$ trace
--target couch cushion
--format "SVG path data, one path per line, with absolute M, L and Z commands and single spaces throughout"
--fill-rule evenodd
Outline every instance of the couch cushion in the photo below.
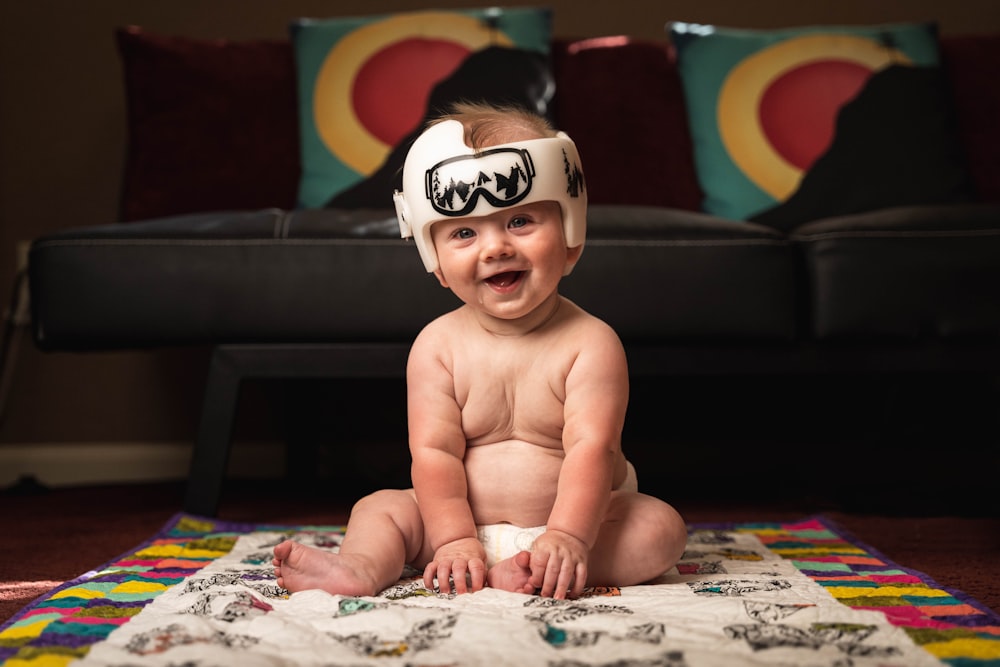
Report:
M 891 206 L 968 201 L 969 189 L 947 86 L 940 65 L 934 25 L 813 26 L 775 30 L 741 30 L 712 26 L 672 23 L 669 31 L 676 46 L 695 147 L 695 158 L 702 188 L 706 191 L 705 210 L 729 218 L 752 219 L 787 231 L 806 221 Z
M 547 57 L 551 39 L 551 10 L 544 8 L 484 8 L 456 10 L 410 11 L 377 15 L 295 20 L 290 27 L 298 88 L 302 174 L 298 196 L 298 207 L 381 208 L 391 206 L 393 189 L 401 189 L 398 177 L 406 151 L 426 121 L 459 100 L 488 100 L 499 103 L 515 103 L 546 113 L 553 91 Z
M 434 316 L 458 304 L 432 277 L 425 277 L 416 250 L 398 237 L 398 225 L 387 210 L 379 214 L 316 210 L 290 213 L 278 209 L 250 213 L 208 214 L 69 230 L 35 242 L 29 255 L 34 334 L 41 348 L 120 348 L 216 342 L 304 342 L 334 340 L 408 340 Z
M 790 238 L 802 249 L 807 269 L 807 285 L 812 333 L 819 339 L 889 337 L 914 339 L 938 337 L 1000 337 L 1000 205 L 970 204 L 949 206 L 906 207 L 818 221 L 801 226 Z
M 35 340 L 44 349 L 96 349 L 227 342 L 263 342 L 410 341 L 429 320 L 461 304 L 425 272 L 413 244 L 399 238 L 398 225 L 391 211 L 312 209 L 293 212 L 278 210 L 200 215 L 68 230 L 34 241 L 29 266 Z M 766 227 L 715 219 L 702 214 L 662 209 L 595 207 L 591 210 L 589 236 L 583 258 L 564 285 L 565 294 L 618 329 L 623 339 L 708 338 L 788 338 L 794 334 L 794 270 L 790 242 Z
M 592 206 L 588 216 L 588 237 L 583 256 L 571 275 L 563 281 L 562 293 L 613 326 L 623 339 L 630 341 L 790 340 L 796 335 L 796 267 L 792 244 L 782 235 L 767 227 L 717 218 L 701 213 L 650 207 Z

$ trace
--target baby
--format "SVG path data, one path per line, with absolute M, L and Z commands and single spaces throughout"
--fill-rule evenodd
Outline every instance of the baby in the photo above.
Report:
M 323 552 L 289 540 L 275 547 L 273 562 L 278 583 L 290 591 L 317 589 L 343 595 L 373 595 L 397 581 L 405 563 L 423 570 L 424 585 L 449 593 L 474 592 L 486 587 L 558 598 L 579 597 L 585 585 L 634 585 L 653 579 L 674 565 L 686 547 L 686 525 L 670 504 L 638 492 L 634 469 L 621 452 L 621 438 L 629 392 L 626 354 L 614 330 L 557 293 L 560 282 L 582 256 L 586 225 L 586 196 L 580 159 L 571 138 L 553 130 L 544 118 L 519 109 L 463 104 L 428 127 L 411 146 L 403 170 L 403 190 L 394 196 L 403 237 L 412 236 L 426 268 L 465 304 L 429 323 L 413 343 L 407 366 L 408 421 L 413 489 L 376 491 L 354 505 L 339 553 Z

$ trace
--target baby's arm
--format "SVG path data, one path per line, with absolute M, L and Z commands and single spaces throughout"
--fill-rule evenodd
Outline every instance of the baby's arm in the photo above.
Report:
M 436 576 L 441 592 L 450 593 L 449 577 L 453 578 L 456 593 L 480 590 L 485 584 L 485 552 L 477 537 L 476 527 L 467 497 L 467 480 L 463 461 L 466 445 L 465 436 L 461 426 L 461 412 L 455 397 L 452 376 L 436 351 L 448 348 L 429 341 L 430 334 L 421 334 L 412 346 L 407 369 L 408 397 L 408 426 L 412 461 L 411 476 L 424 525 L 425 540 L 434 550 L 433 560 L 424 569 L 424 583 L 430 589 Z M 468 572 L 471 588 L 465 583 Z
M 602 323 L 596 322 L 590 330 L 590 335 L 580 346 L 581 351 L 567 377 L 564 413 L 563 445 L 565 456 L 560 475 L 555 503 L 547 523 L 547 531 L 535 541 L 531 561 L 531 582 L 545 596 L 564 597 L 567 591 L 574 597 L 580 594 L 586 582 L 588 555 L 596 540 L 608 507 L 616 462 L 620 454 L 620 440 L 628 399 L 628 370 L 624 351 L 617 336 Z

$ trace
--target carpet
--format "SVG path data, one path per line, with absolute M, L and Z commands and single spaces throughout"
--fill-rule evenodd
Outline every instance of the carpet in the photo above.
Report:
M 487 589 L 472 595 L 442 595 L 426 590 L 414 572 L 404 572 L 399 582 L 376 597 L 353 598 L 308 591 L 289 596 L 273 581 L 270 548 L 286 536 L 335 550 L 342 534 L 339 527 L 267 525 L 229 522 L 179 513 L 148 541 L 105 565 L 51 590 L 0 626 L 0 665 L 232 665 L 536 665 L 820 665 L 839 666 L 1000 665 L 1000 616 L 959 591 L 945 589 L 925 575 L 893 563 L 828 520 L 817 516 L 786 523 L 692 525 L 687 551 L 678 566 L 650 585 L 616 588 L 589 588 L 579 600 L 557 601 Z

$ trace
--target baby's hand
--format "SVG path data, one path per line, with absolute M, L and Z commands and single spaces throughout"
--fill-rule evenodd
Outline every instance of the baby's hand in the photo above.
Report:
M 485 553 L 480 542 L 474 538 L 464 538 L 443 545 L 436 550 L 434 558 L 425 568 L 423 580 L 426 588 L 433 590 L 433 582 L 436 577 L 440 591 L 446 594 L 451 592 L 451 581 L 453 581 L 455 592 L 459 594 L 481 590 L 484 586 L 486 576 Z
M 567 533 L 556 530 L 548 530 L 536 539 L 532 548 L 530 562 L 531 576 L 529 582 L 544 597 L 552 597 L 557 599 L 576 598 L 582 593 L 587 577 L 587 568 L 589 549 L 583 541 Z

